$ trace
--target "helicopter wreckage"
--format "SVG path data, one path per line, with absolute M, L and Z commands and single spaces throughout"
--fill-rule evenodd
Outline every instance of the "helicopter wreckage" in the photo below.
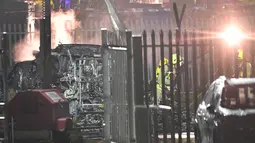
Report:
M 80 128 L 84 135 L 88 134 L 87 138 L 88 137 L 97 138 L 102 137 L 103 119 L 103 75 L 102 70 L 101 47 L 98 45 L 76 44 L 62 44 L 53 49 L 52 50 L 51 58 L 52 66 L 52 88 L 56 88 L 69 100 L 70 104 L 70 112 L 75 122 L 75 128 Z M 10 95 L 15 95 L 15 93 L 22 91 L 34 89 L 38 89 L 42 88 L 42 79 L 40 76 L 40 53 L 36 53 L 36 59 L 32 61 L 19 62 L 14 65 L 8 76 L 8 84 L 10 92 Z

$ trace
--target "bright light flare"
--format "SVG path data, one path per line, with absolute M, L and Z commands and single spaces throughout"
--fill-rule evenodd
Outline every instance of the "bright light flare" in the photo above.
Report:
M 241 44 L 242 41 L 247 38 L 246 34 L 243 33 L 241 29 L 235 26 L 231 26 L 229 27 L 225 30 L 225 31 L 220 34 L 220 38 L 224 39 L 230 46 L 233 46 Z
M 73 33 L 72 33 L 76 28 L 80 27 L 80 22 L 76 21 L 75 14 L 74 10 L 70 10 L 65 12 L 61 11 L 56 12 L 52 12 L 51 17 L 51 23 L 52 37 L 51 35 L 52 41 L 51 46 L 52 48 L 56 48 L 58 44 L 62 43 L 63 44 L 72 44 L 75 42 L 73 37 Z M 24 39 L 15 44 L 14 49 L 14 61 L 17 62 L 30 61 L 35 59 L 34 53 L 39 51 L 40 41 L 40 33 L 39 29 L 35 29 L 32 25 L 32 27 L 28 29 L 31 30 L 24 38 Z M 34 19 L 33 15 L 29 15 L 28 20 L 31 24 L 33 22 L 30 22 Z

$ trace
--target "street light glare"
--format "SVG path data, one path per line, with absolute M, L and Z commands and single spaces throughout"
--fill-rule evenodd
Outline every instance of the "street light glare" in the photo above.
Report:
M 224 39 L 228 44 L 232 46 L 240 44 L 246 37 L 246 36 L 238 27 L 234 26 L 230 26 L 226 29 L 220 34 L 220 38 Z

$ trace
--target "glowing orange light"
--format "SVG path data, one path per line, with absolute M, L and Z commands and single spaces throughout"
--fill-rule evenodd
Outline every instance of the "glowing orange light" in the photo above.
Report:
M 241 31 L 242 30 L 234 26 L 231 26 L 227 28 L 224 32 L 220 34 L 220 38 L 224 39 L 228 44 L 232 46 L 237 45 L 239 45 L 246 37 L 246 35 Z

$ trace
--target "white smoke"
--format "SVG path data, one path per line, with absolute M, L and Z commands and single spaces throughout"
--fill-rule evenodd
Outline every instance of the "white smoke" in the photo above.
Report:
M 52 12 L 51 14 L 51 18 L 52 38 L 52 48 L 55 48 L 59 43 L 66 44 L 70 44 L 74 43 L 73 32 L 76 28 L 80 26 L 80 24 L 75 18 L 75 12 L 72 10 L 70 10 L 65 12 L 61 11 L 57 12 Z M 27 34 L 23 40 L 17 43 L 14 47 L 14 53 L 13 51 L 14 57 L 14 62 L 30 61 L 35 59 L 33 53 L 37 51 L 38 52 L 39 51 L 40 41 L 40 36 L 39 29 L 35 29 L 34 31 Z M 33 19 L 30 17 L 28 17 L 28 19 Z

